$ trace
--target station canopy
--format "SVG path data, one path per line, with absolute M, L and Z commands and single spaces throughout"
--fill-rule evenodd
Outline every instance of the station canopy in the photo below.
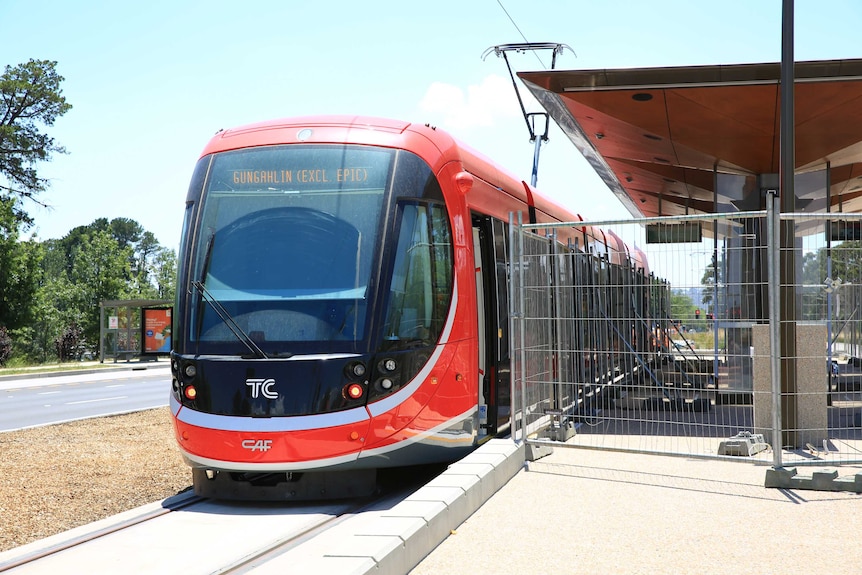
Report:
M 780 152 L 780 63 L 567 71 L 557 69 L 517 74 L 635 218 L 762 209 L 757 176 L 770 175 L 777 181 Z M 862 59 L 797 62 L 795 68 L 796 212 L 814 211 L 862 212 Z M 829 175 L 811 179 L 819 184 L 799 186 L 800 177 L 816 173 Z M 745 186 L 724 186 L 727 179 L 717 174 L 732 175 Z

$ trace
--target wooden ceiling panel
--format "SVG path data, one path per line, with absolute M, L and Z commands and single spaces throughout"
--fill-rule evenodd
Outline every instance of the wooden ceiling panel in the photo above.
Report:
M 648 133 L 666 139 L 670 138 L 666 116 L 666 109 L 662 90 L 622 90 L 618 92 L 614 91 L 586 92 L 565 93 L 565 97 L 597 112 L 616 119 L 631 126 L 637 126 L 641 133 Z M 638 101 L 632 98 L 641 93 L 650 100 L 644 101 Z
M 656 156 L 665 157 L 669 164 L 673 162 L 674 148 L 670 139 L 656 134 L 645 128 L 588 106 L 580 101 L 565 99 L 569 112 L 579 123 L 592 144 L 605 157 L 623 157 L 640 161 L 652 161 Z
M 759 173 L 771 170 L 774 139 L 773 126 L 775 118 L 774 102 L 769 106 L 764 106 L 762 100 L 757 100 L 754 95 L 774 97 L 774 87 L 758 86 L 754 93 L 747 93 L 740 87 L 717 89 L 711 99 L 704 97 L 706 89 L 688 90 L 668 90 L 666 97 L 673 140 L 694 149 L 699 150 L 710 156 L 716 157 L 755 173 Z M 729 103 L 735 101 L 739 111 L 734 114 Z M 697 94 L 700 98 L 691 98 Z
M 807 165 L 816 162 L 824 163 L 831 156 L 835 157 L 838 152 L 852 147 L 862 141 L 862 82 L 837 82 L 831 85 L 820 85 L 802 84 L 797 86 L 795 102 L 796 130 L 796 159 L 798 165 Z M 848 161 L 853 161 L 859 156 L 855 156 Z
M 713 170 L 739 174 L 773 174 L 779 172 L 780 68 L 779 63 L 714 66 L 604 70 L 524 72 L 519 75 L 560 125 L 577 127 L 567 132 L 584 152 L 585 140 L 601 155 L 613 174 L 608 181 L 612 188 L 622 188 L 642 215 L 658 215 L 659 205 L 664 215 L 683 206 L 708 212 L 713 204 L 711 199 Z M 797 63 L 794 109 L 797 171 L 822 170 L 828 161 L 832 167 L 832 204 L 862 210 L 862 177 L 862 59 Z M 719 204 L 726 205 L 735 200 L 720 193 Z M 564 102 L 564 109 L 554 102 Z

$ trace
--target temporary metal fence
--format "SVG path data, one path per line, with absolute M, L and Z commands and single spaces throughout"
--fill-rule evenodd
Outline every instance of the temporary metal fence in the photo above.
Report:
M 524 224 L 517 213 L 510 219 L 510 318 L 512 370 L 512 437 L 529 444 L 604 449 L 794 465 L 862 463 L 862 216 L 836 213 L 780 214 L 770 206 L 766 211 L 560 224 Z

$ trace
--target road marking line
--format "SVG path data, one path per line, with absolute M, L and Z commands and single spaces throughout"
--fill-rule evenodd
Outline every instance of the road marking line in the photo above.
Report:
M 119 396 L 117 397 L 104 398 L 89 400 L 84 400 L 80 401 L 68 402 L 64 405 L 71 405 L 89 403 L 114 400 L 121 399 L 127 399 L 129 396 Z

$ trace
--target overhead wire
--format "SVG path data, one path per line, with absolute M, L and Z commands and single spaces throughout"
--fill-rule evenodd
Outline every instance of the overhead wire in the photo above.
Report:
M 503 4 L 501 0 L 497 0 L 498 4 L 522 38 L 526 44 L 530 44 L 526 37 L 522 31 Z M 533 51 L 534 55 L 544 69 L 548 69 L 545 65 L 541 60 L 537 52 Z

